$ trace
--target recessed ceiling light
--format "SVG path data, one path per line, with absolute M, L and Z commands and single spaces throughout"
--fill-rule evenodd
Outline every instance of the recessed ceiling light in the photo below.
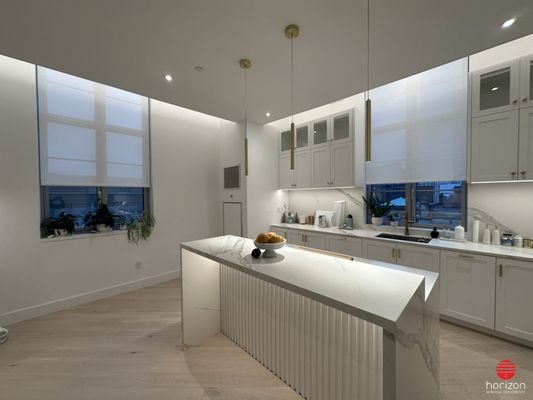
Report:
M 166 74 L 164 78 L 165 78 L 166 81 L 170 82 L 174 79 L 173 78 L 171 75 L 167 74 Z
M 500 26 L 503 28 L 507 28 L 511 26 L 516 22 L 516 18 L 512 18 L 507 20 Z
M 491 88 L 492 91 L 496 91 L 500 88 L 496 87 Z
M 270 117 L 271 113 L 270 115 L 270 112 L 266 112 L 266 117 Z
M 204 70 L 205 69 L 201 66 L 198 65 L 194 67 L 194 70 L 197 72 L 203 72 Z

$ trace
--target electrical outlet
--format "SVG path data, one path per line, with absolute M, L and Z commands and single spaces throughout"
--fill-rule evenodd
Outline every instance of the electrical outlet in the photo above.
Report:
M 135 262 L 135 269 L 138 270 L 142 269 L 142 261 L 139 261 Z

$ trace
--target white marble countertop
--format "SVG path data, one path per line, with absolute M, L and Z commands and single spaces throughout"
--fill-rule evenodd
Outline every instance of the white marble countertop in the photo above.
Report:
M 386 231 L 366 230 L 362 229 L 346 230 L 334 228 L 317 228 L 312 225 L 300 224 L 287 224 L 279 223 L 270 225 L 274 227 L 308 231 L 370 239 L 381 240 L 390 242 L 391 241 L 404 244 L 435 248 L 446 250 L 468 252 L 484 255 L 499 257 L 507 257 L 529 261 L 533 261 L 533 249 L 525 248 L 501 246 L 470 242 L 459 242 L 448 240 L 433 239 L 428 243 L 421 243 L 390 239 L 378 238 L 376 236 Z M 395 232 L 387 231 L 386 233 L 397 233 Z
M 250 256 L 255 246 L 252 240 L 234 236 L 222 236 L 180 244 L 182 248 L 275 284 L 373 323 L 391 331 L 396 328 L 396 323 L 411 299 L 416 295 L 424 294 L 426 298 L 438 279 L 438 274 L 362 259 L 350 260 L 304 250 L 295 246 L 287 246 L 277 251 L 278 257 L 269 259 L 261 258 L 255 259 Z

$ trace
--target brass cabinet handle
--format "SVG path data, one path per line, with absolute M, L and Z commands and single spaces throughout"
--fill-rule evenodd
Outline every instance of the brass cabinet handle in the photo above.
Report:
M 524 102 L 527 102 L 528 101 L 528 97 L 526 97 L 522 98 L 523 103 Z
M 518 100 L 519 99 L 514 99 L 512 102 L 512 104 L 517 104 Z
M 401 249 L 397 249 L 397 257 L 400 258 L 401 258 Z
M 499 277 L 502 277 L 503 275 L 503 266 L 501 263 L 499 266 Z
M 518 173 L 514 171 L 510 173 L 512 176 L 518 175 L 516 174 Z
M 524 175 L 528 172 L 526 171 L 521 171 L 520 174 L 522 175 Z

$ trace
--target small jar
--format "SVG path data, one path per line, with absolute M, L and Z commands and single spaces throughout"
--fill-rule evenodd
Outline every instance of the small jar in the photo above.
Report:
M 509 247 L 513 246 L 513 239 L 511 234 L 503 234 L 501 238 L 501 245 L 505 246 L 509 246 Z
M 518 234 L 513 237 L 513 246 L 516 247 L 523 247 L 523 239 L 521 235 Z

